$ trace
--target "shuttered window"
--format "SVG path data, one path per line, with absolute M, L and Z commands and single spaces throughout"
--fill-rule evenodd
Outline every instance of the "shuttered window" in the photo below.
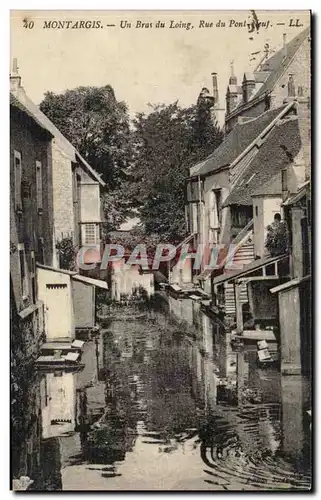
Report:
M 20 271 L 20 277 L 21 289 L 22 299 L 24 300 L 28 298 L 29 292 L 29 286 L 27 269 L 25 251 L 24 244 L 18 244 L 19 263 Z
M 21 194 L 22 188 L 21 190 L 22 178 L 22 170 L 21 153 L 17 151 L 14 151 L 14 176 L 15 198 L 15 209 L 19 211 L 23 210 L 22 209 L 22 198 Z

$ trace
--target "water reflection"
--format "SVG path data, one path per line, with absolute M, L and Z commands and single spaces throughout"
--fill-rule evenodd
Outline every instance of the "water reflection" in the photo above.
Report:
M 31 477 L 39 477 L 32 489 L 91 489 L 114 490 L 153 489 L 177 490 L 192 489 L 236 490 L 309 489 L 309 421 L 304 417 L 310 403 L 306 398 L 309 391 L 302 378 L 281 378 L 276 365 L 261 365 L 254 350 L 234 351 L 220 323 L 216 323 L 193 303 L 193 318 L 186 316 L 186 321 L 157 309 L 147 311 L 132 307 L 113 309 L 97 338 L 86 342 L 82 361 L 86 367 L 80 372 L 39 374 L 35 387 L 37 414 L 35 428 L 37 445 L 33 445 L 36 458 L 22 471 Z M 184 304 L 175 305 L 177 311 L 184 311 Z

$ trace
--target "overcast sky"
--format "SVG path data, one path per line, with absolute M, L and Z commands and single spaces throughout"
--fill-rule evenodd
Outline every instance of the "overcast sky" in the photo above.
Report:
M 114 88 L 117 99 L 126 101 L 131 114 L 148 110 L 147 103 L 170 103 L 178 98 L 182 106 L 194 104 L 203 85 L 211 89 L 211 72 L 218 72 L 220 99 L 224 105 L 226 87 L 230 69 L 230 61 L 234 60 L 235 72 L 240 82 L 244 71 L 253 69 L 260 59 L 250 61 L 251 53 L 261 50 L 263 55 L 263 46 L 267 41 L 273 50 L 281 47 L 283 33 L 287 33 L 288 41 L 309 25 L 309 13 L 305 11 L 256 11 L 258 20 L 266 23 L 270 21 L 268 28 L 261 27 L 259 31 L 249 34 L 247 27 L 229 27 L 230 20 L 240 23 L 252 19 L 250 11 L 165 12 L 161 11 L 147 12 L 50 11 L 34 12 L 12 11 L 11 16 L 11 58 L 16 56 L 23 85 L 29 96 L 38 104 L 47 90 L 58 93 L 79 86 L 99 86 L 110 84 Z M 62 29 L 44 28 L 44 22 L 50 20 L 81 20 L 100 21 L 104 28 L 92 29 Z M 178 22 L 191 22 L 194 29 L 168 28 L 171 20 Z M 153 23 L 153 28 L 135 28 L 137 20 Z M 199 28 L 201 20 L 215 24 L 213 28 Z M 132 28 L 120 29 L 120 20 L 131 22 Z M 290 19 L 299 20 L 300 27 L 289 27 Z M 155 27 L 158 20 L 167 24 L 165 29 Z M 33 20 L 33 29 L 23 27 L 25 17 L 28 25 Z M 225 27 L 215 27 L 219 20 L 226 23 Z M 115 24 L 115 27 L 104 27 L 108 24 Z

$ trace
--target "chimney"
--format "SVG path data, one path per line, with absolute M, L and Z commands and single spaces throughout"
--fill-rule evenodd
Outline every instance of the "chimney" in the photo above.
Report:
M 230 73 L 229 84 L 232 85 L 237 85 L 237 79 L 234 73 L 234 61 L 232 60 L 230 64 Z
M 244 103 L 249 102 L 255 92 L 256 85 L 254 75 L 251 73 L 245 73 L 244 76 L 242 84 L 243 96 L 243 101 Z
M 217 73 L 213 72 L 212 75 L 213 88 L 213 92 L 214 106 L 212 112 L 213 121 L 219 128 L 223 130 L 225 125 L 225 110 L 224 108 L 220 106 L 218 84 Z
M 283 56 L 284 58 L 287 57 L 287 37 L 285 32 L 283 35 Z
M 21 78 L 18 72 L 18 67 L 17 58 L 13 58 L 12 67 L 12 71 L 10 75 L 10 91 L 13 92 L 18 90 L 21 86 Z
M 214 73 L 213 71 L 212 76 L 213 88 L 214 106 L 219 106 L 219 96 L 217 80 L 217 73 Z

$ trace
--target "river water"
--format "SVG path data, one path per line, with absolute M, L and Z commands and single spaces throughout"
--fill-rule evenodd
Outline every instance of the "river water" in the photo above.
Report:
M 200 311 L 193 321 L 175 319 L 165 307 L 153 309 L 132 306 L 114 307 L 104 318 L 99 336 L 86 342 L 82 358 L 85 368 L 77 373 L 41 373 L 33 380 L 31 408 L 35 418 L 21 450 L 13 450 L 15 459 L 13 475 L 29 475 L 34 481 L 31 490 L 267 490 L 310 489 L 310 425 L 308 413 L 310 406 L 308 384 L 302 377 L 280 377 L 277 366 L 260 367 L 254 353 L 236 353 L 232 351 L 228 337 L 219 335 L 211 321 Z M 246 357 L 247 374 L 241 398 L 236 395 L 238 356 Z

